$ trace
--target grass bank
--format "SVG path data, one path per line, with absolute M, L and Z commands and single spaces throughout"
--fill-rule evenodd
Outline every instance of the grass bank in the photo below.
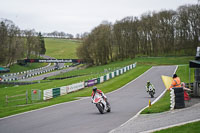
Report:
M 45 38 L 45 43 L 46 51 L 45 55 L 47 55 L 51 57 L 54 57 L 58 59 L 77 59 L 76 50 L 76 49 L 80 44 L 80 42 L 78 41 L 76 41 L 65 39 L 48 38 L 47 38 Z
M 154 132 L 155 133 L 199 133 L 200 132 L 200 128 L 199 124 L 200 126 L 200 121 L 196 122 L 195 122 L 187 124 L 181 126 L 177 126 L 175 127 L 162 130 Z

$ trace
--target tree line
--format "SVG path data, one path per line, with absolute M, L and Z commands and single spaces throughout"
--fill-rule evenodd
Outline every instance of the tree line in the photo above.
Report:
M 142 14 L 140 17 L 134 17 L 132 16 L 126 17 L 119 21 L 117 21 L 113 24 L 106 21 L 102 22 L 99 26 L 95 27 L 84 39 L 82 44 L 77 49 L 77 53 L 78 57 L 93 65 L 99 65 L 106 64 L 111 61 L 116 60 L 122 60 L 128 58 L 134 58 L 137 56 L 151 56 L 188 55 L 195 55 L 197 46 L 200 46 L 200 4 L 194 4 L 192 5 L 185 5 L 181 6 L 176 10 L 164 10 L 157 12 L 150 12 Z
M 28 59 L 32 57 L 33 56 L 37 57 L 41 54 L 45 54 L 45 52 L 46 52 L 44 39 L 41 33 L 38 33 L 34 30 L 20 30 L 11 20 L 3 19 L 1 20 L 0 21 L 0 64 L 2 65 L 9 66 L 14 63 L 17 61 L 15 60 L 26 58 Z
M 73 34 L 62 32 L 64 31 L 58 32 L 60 31 L 52 31 L 54 32 L 46 33 L 41 34 L 45 37 L 56 38 L 71 39 L 81 39 L 85 37 L 85 35 L 86 37 L 88 33 L 87 32 L 81 33 L 83 34 L 78 33 L 74 36 Z

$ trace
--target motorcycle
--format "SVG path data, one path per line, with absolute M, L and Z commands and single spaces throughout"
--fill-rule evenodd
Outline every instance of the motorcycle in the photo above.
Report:
M 110 112 L 111 110 L 110 104 L 107 102 L 107 104 L 103 97 L 99 95 L 95 95 L 94 99 L 92 99 L 92 103 L 94 103 L 101 114 L 104 114 L 106 112 Z
M 146 85 L 146 87 L 147 91 L 151 97 L 152 98 L 154 98 L 155 90 L 151 87 L 153 86 L 149 86 L 149 87 L 148 89 Z

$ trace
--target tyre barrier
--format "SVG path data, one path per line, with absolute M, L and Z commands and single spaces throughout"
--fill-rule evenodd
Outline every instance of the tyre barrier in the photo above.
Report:
M 173 110 L 175 106 L 175 98 L 174 89 L 171 89 L 170 94 L 170 109 Z
M 176 87 L 172 88 L 174 90 L 175 98 L 175 104 L 174 108 L 177 109 L 184 108 L 185 106 L 184 98 L 184 94 L 183 87 Z

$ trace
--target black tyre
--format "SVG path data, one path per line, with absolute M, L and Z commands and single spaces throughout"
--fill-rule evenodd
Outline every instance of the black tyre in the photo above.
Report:
M 184 97 L 177 97 L 179 98 L 175 97 L 175 103 L 183 103 L 184 101 Z
M 109 103 L 107 101 L 107 109 L 108 107 L 107 112 L 111 112 L 111 107 Z
M 183 92 L 183 88 L 181 87 L 174 87 L 173 90 L 174 88 L 174 93 L 178 93 Z
M 154 99 L 154 93 L 153 92 L 149 92 L 149 93 L 152 99 L 153 97 Z
M 175 96 L 178 97 L 184 97 L 184 92 L 179 92 L 181 93 L 176 93 Z
M 175 109 L 185 108 L 183 107 L 185 107 L 185 103 L 184 102 L 182 103 L 175 103 Z
M 96 106 L 101 114 L 104 114 L 104 109 L 103 104 L 96 104 Z

